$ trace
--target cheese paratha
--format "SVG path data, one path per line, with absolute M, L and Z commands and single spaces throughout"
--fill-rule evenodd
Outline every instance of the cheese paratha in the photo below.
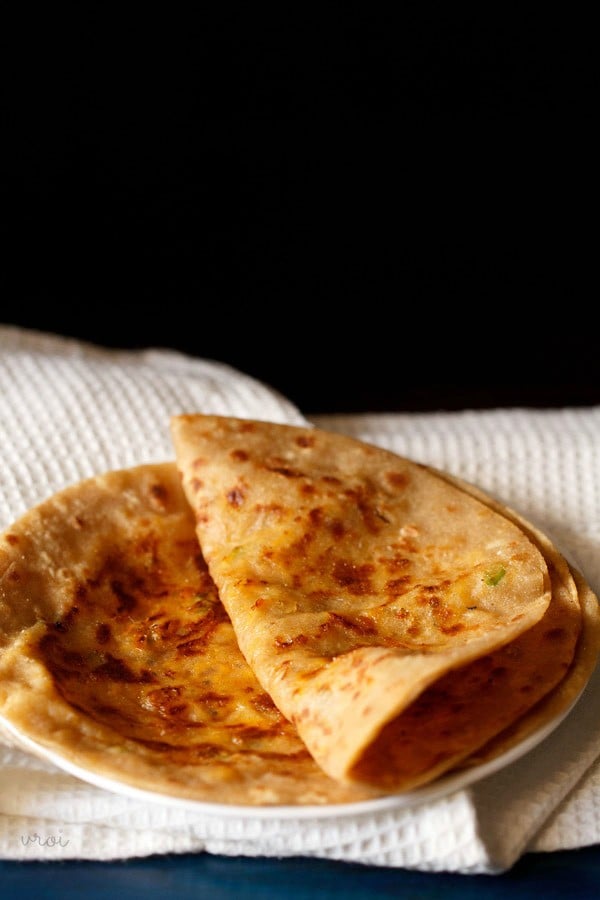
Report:
M 338 779 L 364 781 L 392 791 L 407 790 L 430 780 L 466 757 L 523 714 L 535 699 L 511 696 L 510 645 L 543 618 L 551 599 L 550 579 L 544 556 L 518 525 L 474 497 L 420 465 L 352 439 L 318 430 L 193 414 L 172 419 L 172 432 L 185 492 L 195 512 L 199 542 L 245 658 L 280 710 L 291 720 L 314 757 L 327 773 Z M 478 716 L 482 689 L 494 683 L 502 705 L 487 716 Z M 490 655 L 505 649 L 500 665 Z M 539 697 L 553 685 L 538 685 Z
M 316 766 L 293 727 L 275 707 L 241 656 L 233 631 L 199 551 L 192 513 L 183 495 L 174 463 L 111 473 L 68 488 L 25 515 L 0 537 L 0 716 L 14 731 L 88 771 L 154 792 L 204 801 L 243 804 L 328 804 L 360 800 L 374 795 L 372 790 L 342 786 L 329 778 Z

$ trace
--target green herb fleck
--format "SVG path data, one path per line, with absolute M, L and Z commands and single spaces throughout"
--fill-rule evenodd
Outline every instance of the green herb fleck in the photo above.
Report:
M 500 567 L 496 570 L 488 573 L 484 578 L 485 583 L 489 586 L 497 586 L 498 584 L 506 574 L 506 570 L 502 567 Z
M 243 553 L 244 549 L 244 545 L 236 545 L 231 551 L 228 555 L 228 559 L 235 559 Z

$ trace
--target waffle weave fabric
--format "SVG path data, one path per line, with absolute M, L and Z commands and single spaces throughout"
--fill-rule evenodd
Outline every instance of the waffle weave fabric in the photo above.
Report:
M 600 842 L 600 687 L 597 673 L 570 715 L 551 736 L 522 759 L 471 787 L 417 806 L 320 818 L 280 815 L 227 815 L 143 800 L 101 790 L 10 746 L 0 746 L 0 857 L 7 859 L 113 859 L 193 851 L 255 856 L 315 856 L 377 865 L 474 873 L 506 870 L 527 849 L 555 850 Z M 167 425 L 171 414 L 197 411 L 301 424 L 305 417 L 289 402 L 267 386 L 223 364 L 156 349 L 139 352 L 108 351 L 52 336 L 0 327 L 0 527 L 5 527 L 31 506 L 70 483 L 107 470 L 174 458 Z M 582 569 L 595 591 L 600 585 L 600 408 L 547 411 L 521 409 L 474 412 L 313 417 L 315 425 L 352 435 L 444 469 L 480 486 L 545 529 Z

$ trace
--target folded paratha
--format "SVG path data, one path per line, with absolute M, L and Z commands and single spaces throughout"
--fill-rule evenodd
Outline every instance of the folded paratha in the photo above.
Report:
M 374 790 L 345 786 L 328 778 L 314 762 L 293 727 L 273 705 L 244 660 L 199 549 L 191 511 L 184 497 L 174 463 L 111 473 L 68 488 L 31 511 L 0 536 L 0 718 L 11 731 L 91 773 L 154 792 L 203 801 L 242 804 L 329 804 L 361 800 L 374 796 Z
M 520 658 L 521 690 L 526 683 L 527 676 L 541 684 L 553 687 L 523 715 L 460 764 L 460 769 L 481 766 L 506 753 L 548 723 L 554 721 L 568 710 L 584 688 L 596 665 L 600 648 L 600 609 L 597 598 L 580 572 L 570 565 L 547 536 L 517 513 L 484 493 L 475 487 L 436 469 L 437 474 L 479 499 L 516 523 L 538 547 L 546 559 L 551 579 L 552 599 L 542 620 L 509 647 L 513 656 Z
M 319 765 L 335 779 L 371 784 L 389 791 L 407 790 L 429 781 L 464 760 L 527 713 L 564 678 L 573 663 L 581 625 L 581 609 L 572 578 L 554 576 L 554 593 L 544 553 L 515 520 L 425 467 L 346 437 L 317 430 L 193 414 L 172 419 L 172 432 L 185 492 L 195 512 L 199 542 L 243 653 L 264 689 L 292 722 Z

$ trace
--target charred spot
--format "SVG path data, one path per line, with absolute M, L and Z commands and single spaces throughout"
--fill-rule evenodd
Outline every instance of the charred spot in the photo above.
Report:
M 256 427 L 255 423 L 248 421 L 244 422 L 240 422 L 238 426 L 238 431 L 244 433 L 249 433 L 255 431 Z
M 229 504 L 235 507 L 240 507 L 244 501 L 245 495 L 243 491 L 239 487 L 235 487 L 228 492 L 226 496 L 227 500 Z
M 373 534 L 377 534 L 381 530 L 382 524 L 389 524 L 390 520 L 375 506 L 360 498 L 357 503 L 358 509 L 365 525 L 368 531 Z
M 418 636 L 421 632 L 421 629 L 419 625 L 413 624 L 407 628 L 407 632 L 410 636 L 414 637 Z
M 125 588 L 120 580 L 111 580 L 110 585 L 111 589 L 119 602 L 117 609 L 117 613 L 131 612 L 137 605 L 137 598 Z
M 77 606 L 73 606 L 62 620 L 57 621 L 54 625 L 54 629 L 64 634 L 71 629 L 79 612 L 79 608 Z
M 309 511 L 309 519 L 312 525 L 316 527 L 322 523 L 323 519 L 323 511 L 322 507 L 315 507 Z
M 247 452 L 242 449 L 235 449 L 229 452 L 230 458 L 235 461 L 244 462 L 248 460 L 249 456 Z
M 342 625 L 346 629 L 348 629 L 358 635 L 362 636 L 373 635 L 377 633 L 377 626 L 369 617 L 362 615 L 358 615 L 352 618 L 350 618 L 334 613 L 329 613 L 330 618 L 334 623 Z
M 91 673 L 94 679 L 104 679 L 121 683 L 149 683 L 148 674 L 139 676 L 121 659 L 115 657 L 111 654 L 107 654 L 104 662 Z M 155 680 L 153 676 L 150 677 Z
M 311 435 L 301 435 L 296 438 L 295 443 L 302 448 L 306 448 L 313 447 L 315 443 L 315 437 Z
M 16 569 L 12 568 L 9 572 L 8 577 L 9 580 L 14 582 L 18 582 L 21 580 L 21 576 L 20 572 Z
M 544 633 L 544 638 L 552 642 L 559 642 L 564 640 L 566 636 L 566 632 L 565 629 L 557 627 L 549 630 Z
M 299 557 L 304 557 L 307 551 L 308 546 L 314 541 L 315 535 L 309 531 L 305 531 L 298 540 L 294 542 L 287 548 L 287 553 L 285 550 L 283 554 L 287 556 L 292 560 Z
M 250 702 L 253 707 L 257 712 L 265 714 L 271 713 L 277 710 L 277 708 L 268 694 L 264 693 L 261 693 L 257 696 L 252 698 Z
M 136 741 L 151 750 L 159 752 L 171 752 L 176 749 L 174 746 L 166 742 L 146 739 L 138 738 L 137 737 Z
M 11 533 L 5 535 L 5 540 L 10 544 L 14 546 L 15 545 L 19 543 L 19 539 L 18 536 Z
M 195 477 L 191 479 L 190 484 L 194 492 L 198 492 L 204 485 L 204 483 L 200 478 Z
M 386 584 L 386 590 L 393 596 L 397 596 L 405 593 L 411 582 L 411 577 L 408 575 L 397 578 L 388 580 Z
M 68 650 L 61 648 L 61 660 L 64 665 L 76 669 L 81 669 L 85 667 L 86 661 L 84 655 L 80 652 Z M 59 649 L 58 648 L 55 644 L 55 649 Z
M 300 490 L 303 494 L 307 495 L 311 495 L 315 494 L 316 490 L 315 486 L 311 483 L 305 483 L 300 486 Z
M 158 482 L 150 487 L 150 496 L 155 506 L 164 510 L 167 506 L 169 498 L 169 494 L 167 488 Z
M 346 531 L 346 527 L 342 521 L 338 519 L 333 519 L 327 524 L 333 536 L 337 539 L 341 539 L 345 535 Z
M 464 630 L 464 626 L 460 623 L 456 623 L 448 626 L 441 626 L 441 630 L 444 634 L 453 635 L 458 633 Z
M 498 679 L 506 676 L 508 671 L 506 667 L 502 666 L 495 666 L 490 673 L 490 678 Z
M 208 634 L 179 644 L 178 643 L 177 648 L 180 656 L 193 656 L 198 654 L 203 650 L 206 645 Z
M 283 512 L 284 508 L 281 504 L 275 503 L 271 503 L 265 504 L 259 503 L 254 506 L 254 510 L 256 513 L 279 514 Z
M 232 728 L 235 733 L 236 738 L 240 738 L 244 741 L 257 741 L 268 737 L 272 734 L 272 730 L 249 725 L 237 725 Z
M 329 475 L 324 475 L 320 477 L 322 481 L 328 484 L 335 485 L 341 485 L 342 483 L 338 477 Z
M 111 630 L 109 625 L 105 623 L 101 623 L 96 626 L 95 633 L 96 642 L 101 645 L 106 644 L 110 640 L 111 634 Z
M 336 582 L 348 590 L 352 594 L 356 596 L 365 594 L 372 591 L 372 587 L 370 579 L 374 571 L 374 565 L 367 563 L 368 564 L 357 565 L 347 560 L 337 560 L 333 567 L 332 576 Z
M 75 590 L 75 598 L 77 601 L 84 602 L 88 595 L 88 591 L 86 586 L 82 583 L 77 583 Z
M 402 489 L 406 487 L 409 481 L 408 473 L 396 471 L 392 471 L 390 472 L 386 472 L 384 477 L 391 486 L 396 489 Z
M 265 468 L 270 471 L 288 478 L 300 478 L 304 476 L 304 473 L 287 465 L 272 465 L 266 464 Z

